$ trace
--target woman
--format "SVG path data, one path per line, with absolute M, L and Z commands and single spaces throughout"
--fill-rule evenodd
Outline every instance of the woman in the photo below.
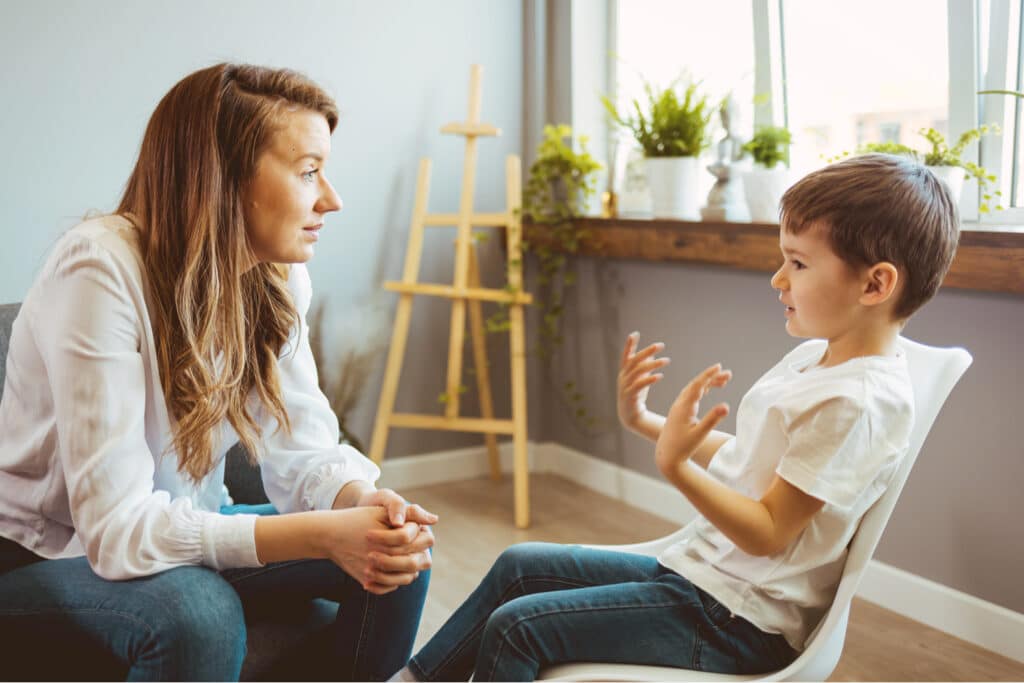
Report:
M 190 74 L 166 94 L 149 121 L 138 160 L 116 214 L 84 222 L 61 238 L 26 297 L 12 332 L 0 417 L 0 624 L 7 647 L 35 671 L 34 648 L 58 654 L 76 646 L 118 663 L 128 679 L 227 680 L 238 678 L 246 644 L 245 615 L 287 601 L 330 598 L 343 604 L 328 641 L 303 648 L 321 672 L 336 678 L 383 679 L 402 666 L 411 650 L 428 583 L 434 516 L 387 489 L 375 490 L 378 467 L 338 439 L 338 423 L 319 389 L 304 318 L 312 297 L 305 262 L 311 257 L 326 214 L 341 209 L 341 201 L 323 173 L 338 112 L 329 96 L 303 76 L 284 70 L 221 64 Z M 237 514 L 223 485 L 224 453 L 237 440 L 258 460 L 273 514 Z M 75 677 L 98 674 L 81 663 Z

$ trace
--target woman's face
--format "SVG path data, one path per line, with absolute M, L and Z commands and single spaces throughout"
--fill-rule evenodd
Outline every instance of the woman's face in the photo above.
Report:
M 327 213 L 340 210 L 342 202 L 322 171 L 330 153 L 330 129 L 323 115 L 307 110 L 296 110 L 283 113 L 277 133 L 273 134 L 268 147 L 257 160 L 255 173 L 244 193 L 244 215 L 249 243 L 257 262 L 288 263 L 306 262 L 311 258 Z

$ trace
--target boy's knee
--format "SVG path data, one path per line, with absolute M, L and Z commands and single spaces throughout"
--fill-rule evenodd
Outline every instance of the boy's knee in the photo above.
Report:
M 516 578 L 530 572 L 536 572 L 547 564 L 546 560 L 559 546 L 555 544 L 535 542 L 527 542 L 510 546 L 501 553 L 495 562 L 494 569 L 503 576 Z

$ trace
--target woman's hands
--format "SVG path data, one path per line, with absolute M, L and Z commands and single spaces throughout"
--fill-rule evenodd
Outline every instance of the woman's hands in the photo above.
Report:
M 417 504 L 411 504 L 390 488 L 368 490 L 362 493 L 355 504 L 357 506 L 381 506 L 387 510 L 390 523 L 394 526 L 402 526 L 407 520 L 423 524 L 434 524 L 439 520 L 436 514 L 427 511 Z
M 669 358 L 658 358 L 654 356 L 665 348 L 661 342 L 652 344 L 637 353 L 639 334 L 635 332 L 628 336 L 622 354 L 617 383 L 617 410 L 620 421 L 627 429 L 656 441 L 660 432 L 663 418 L 647 410 L 646 401 L 650 386 L 662 379 L 663 374 L 654 372 L 669 364 Z
M 692 456 L 703 443 L 712 430 L 729 412 L 728 404 L 721 403 L 712 408 L 702 419 L 698 420 L 699 402 L 711 387 L 723 387 L 731 378 L 732 374 L 730 370 L 723 370 L 720 364 L 716 364 L 706 369 L 687 384 L 675 400 L 667 416 L 656 445 L 655 456 L 657 467 L 670 481 L 674 481 L 675 471 Z
M 337 512 L 363 511 L 363 516 L 351 515 L 343 521 L 347 524 L 354 524 L 364 532 L 365 544 L 354 543 L 346 534 L 341 534 L 329 545 L 328 552 L 331 559 L 362 584 L 365 589 L 376 594 L 383 594 L 416 580 L 418 572 L 431 567 L 431 559 L 428 549 L 433 546 L 434 539 L 430 526 L 438 521 L 438 516 L 415 504 L 411 504 L 392 489 L 376 489 L 369 482 L 354 480 L 344 486 L 335 499 L 334 507 Z
M 420 571 L 430 568 L 431 558 L 428 549 L 433 546 L 434 538 L 430 528 L 411 521 L 397 528 L 390 526 L 388 509 L 380 506 L 366 506 L 323 512 L 321 537 L 324 554 L 362 585 L 365 590 L 378 595 L 386 594 L 412 582 L 417 578 Z

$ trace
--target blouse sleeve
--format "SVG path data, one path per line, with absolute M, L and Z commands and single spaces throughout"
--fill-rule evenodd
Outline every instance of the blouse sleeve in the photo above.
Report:
M 279 360 L 279 374 L 283 401 L 291 423 L 290 435 L 264 410 L 263 430 L 266 450 L 261 463 L 262 478 L 268 498 L 281 513 L 330 509 L 337 494 L 344 485 L 354 480 L 374 483 L 380 475 L 379 468 L 355 448 L 339 442 L 340 431 L 337 418 L 319 387 L 317 370 L 309 341 L 309 330 L 306 319 L 312 295 L 309 275 L 304 264 L 290 266 L 289 284 L 300 318 L 299 329 L 294 331 Z
M 67 489 L 72 522 L 94 572 L 107 579 L 117 580 L 149 575 L 183 564 L 204 564 L 218 569 L 235 566 L 258 566 L 254 537 L 255 515 L 226 516 L 194 509 L 189 498 L 171 500 L 168 492 L 154 490 L 154 457 L 145 438 L 146 381 L 141 352 L 142 329 L 140 295 L 123 265 L 112 253 L 87 238 L 68 238 L 47 265 L 37 293 L 49 304 L 45 314 L 38 313 L 29 321 L 43 360 L 54 402 L 59 461 Z

